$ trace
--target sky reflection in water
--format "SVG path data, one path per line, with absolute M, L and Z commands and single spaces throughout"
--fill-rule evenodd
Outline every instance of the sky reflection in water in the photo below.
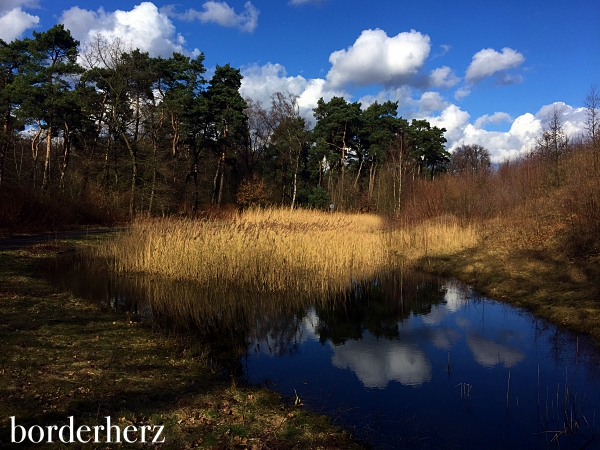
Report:
M 309 308 L 287 350 L 274 352 L 268 339 L 254 339 L 245 362 L 247 377 L 252 383 L 264 382 L 290 396 L 297 392 L 309 406 L 337 417 L 337 423 L 355 427 L 358 435 L 384 448 L 433 448 L 458 446 L 465 448 L 556 448 L 556 435 L 561 448 L 580 448 L 598 433 L 595 414 L 599 406 L 599 374 L 596 368 L 599 353 L 585 340 L 560 331 L 543 321 L 534 319 L 529 313 L 478 296 L 460 283 L 419 280 L 421 291 L 429 289 L 429 308 L 422 303 L 415 307 L 414 299 L 408 298 L 402 309 L 402 294 L 392 302 L 373 291 L 359 299 L 350 300 L 343 311 L 333 314 L 329 310 L 321 317 L 316 308 Z M 388 308 L 373 308 L 373 301 L 387 304 Z M 575 421 L 568 424 L 565 432 L 565 413 Z M 378 324 L 374 334 L 366 324 Z M 596 448 L 599 442 L 592 440 L 587 448 Z M 378 310 L 378 320 L 371 316 Z M 358 325 L 351 321 L 362 318 Z M 441 298 L 431 294 L 437 290 Z
M 558 442 L 561 448 L 599 448 L 596 412 L 600 410 L 600 355 L 593 345 L 510 306 L 479 297 L 464 285 L 419 274 L 392 274 L 373 283 L 357 284 L 351 294 L 316 300 L 293 293 L 289 298 L 257 296 L 248 298 L 235 289 L 219 294 L 206 292 L 193 283 L 163 282 L 147 277 L 116 277 L 103 273 L 84 272 L 86 265 L 71 262 L 71 271 L 58 264 L 51 276 L 56 282 L 67 286 L 76 294 L 154 322 L 162 328 L 195 334 L 199 341 L 207 342 L 229 372 L 252 383 L 265 384 L 292 400 L 297 392 L 307 407 L 330 415 L 337 424 L 353 428 L 356 436 L 383 448 L 556 448 Z

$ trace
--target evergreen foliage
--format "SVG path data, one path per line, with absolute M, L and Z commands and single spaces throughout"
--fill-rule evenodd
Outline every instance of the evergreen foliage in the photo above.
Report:
M 301 116 L 296 96 L 286 93 L 276 93 L 268 106 L 240 96 L 242 74 L 230 65 L 217 66 L 210 80 L 205 80 L 204 54 L 191 58 L 176 52 L 169 58 L 153 57 L 116 39 L 110 42 L 99 37 L 80 52 L 79 44 L 61 24 L 43 32 L 33 32 L 33 37 L 0 44 L 0 109 L 3 117 L 0 133 L 0 187 L 28 188 L 34 195 L 60 195 L 65 198 L 102 198 L 102 204 L 131 217 L 141 213 L 153 215 L 187 213 L 228 204 L 298 206 L 328 209 L 331 203 L 338 210 L 357 210 L 399 214 L 404 198 L 419 179 L 433 179 L 450 168 L 450 155 L 445 149 L 444 129 L 430 125 L 425 119 L 409 122 L 398 116 L 398 102 L 374 103 L 367 107 L 337 96 L 328 101 L 321 98 L 314 110 L 314 128 Z

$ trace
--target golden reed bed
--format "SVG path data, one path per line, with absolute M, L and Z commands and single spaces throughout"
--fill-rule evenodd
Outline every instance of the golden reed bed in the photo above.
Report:
M 215 221 L 184 219 L 151 219 L 137 220 L 130 229 L 93 250 L 95 257 L 108 261 L 112 270 L 124 273 L 142 273 L 170 279 L 194 281 L 209 289 L 232 285 L 246 289 L 250 292 L 339 292 L 347 289 L 353 280 L 371 279 L 380 273 L 395 270 L 424 256 L 457 251 L 476 242 L 476 231 L 459 226 L 453 218 L 447 218 L 429 222 L 410 229 L 396 229 L 379 216 L 366 214 L 332 214 L 311 210 L 257 209 L 243 212 L 223 221 Z

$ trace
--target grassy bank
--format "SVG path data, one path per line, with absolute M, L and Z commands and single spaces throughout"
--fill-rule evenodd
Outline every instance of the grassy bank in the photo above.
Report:
M 474 286 L 484 295 L 530 310 L 537 316 L 576 332 L 590 335 L 600 341 L 600 260 L 594 255 L 573 257 L 558 235 L 551 233 L 537 245 L 533 239 L 523 239 L 523 229 L 511 228 L 505 223 L 497 222 L 479 226 L 477 244 L 455 252 L 442 252 L 413 259 L 413 267 L 438 275 L 454 277 Z
M 408 227 L 394 233 L 403 238 L 396 241 L 398 245 L 397 251 L 405 256 L 405 266 L 432 274 L 457 278 L 473 286 L 484 295 L 530 310 L 537 316 L 576 332 L 590 335 L 600 340 L 600 258 L 594 253 L 574 254 L 570 243 L 572 236 L 566 228 L 546 217 L 520 222 L 511 222 L 510 218 L 499 218 L 462 225 L 445 217 Z
M 347 434 L 332 426 L 328 419 L 286 404 L 275 393 L 261 389 L 236 385 L 217 376 L 207 363 L 206 352 L 188 342 L 168 338 L 112 312 L 103 311 L 83 300 L 57 290 L 38 276 L 38 264 L 61 253 L 74 251 L 74 244 L 55 243 L 34 246 L 24 250 L 0 252 L 0 388 L 0 448 L 10 448 L 9 416 L 16 416 L 18 425 L 64 425 L 73 415 L 77 426 L 103 424 L 108 415 L 123 428 L 128 425 L 165 425 L 166 443 L 161 448 L 181 449 L 186 448 L 360 448 Z M 55 443 L 51 448 L 62 448 Z M 90 444 L 82 448 L 97 447 Z M 130 446 L 140 448 L 139 443 Z

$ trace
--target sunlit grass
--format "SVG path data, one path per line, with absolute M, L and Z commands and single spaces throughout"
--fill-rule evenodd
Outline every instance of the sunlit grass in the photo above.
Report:
M 390 236 L 383 219 L 374 215 L 344 214 L 329 214 L 315 211 L 267 209 L 245 211 L 225 221 L 201 221 L 189 219 L 157 219 L 136 221 L 130 229 L 95 249 L 95 256 L 106 259 L 115 271 L 126 273 L 144 273 L 172 279 L 193 281 L 209 289 L 230 285 L 246 289 L 250 292 L 333 292 L 345 290 L 353 280 L 359 280 L 395 266 L 398 259 L 390 245 Z
M 389 234 L 390 244 L 401 257 L 404 266 L 413 266 L 419 263 L 423 258 L 454 255 L 459 252 L 477 245 L 480 238 L 480 227 L 475 224 L 462 225 L 457 219 L 451 216 L 443 216 L 435 219 L 428 220 L 416 225 L 408 227 L 400 227 Z
M 462 226 L 454 217 L 443 217 L 409 227 L 395 227 L 379 216 L 366 214 L 331 214 L 312 210 L 256 209 L 240 213 L 226 220 L 216 221 L 185 219 L 145 219 L 136 221 L 130 229 L 92 250 L 95 258 L 107 261 L 111 269 L 119 273 L 149 274 L 167 279 L 191 281 L 203 287 L 209 297 L 222 298 L 221 302 L 230 302 L 221 294 L 229 289 L 251 294 L 264 293 L 296 292 L 300 295 L 323 294 L 346 291 L 354 282 L 373 278 L 380 274 L 416 264 L 421 258 L 453 254 L 477 244 L 478 234 L 476 226 Z

